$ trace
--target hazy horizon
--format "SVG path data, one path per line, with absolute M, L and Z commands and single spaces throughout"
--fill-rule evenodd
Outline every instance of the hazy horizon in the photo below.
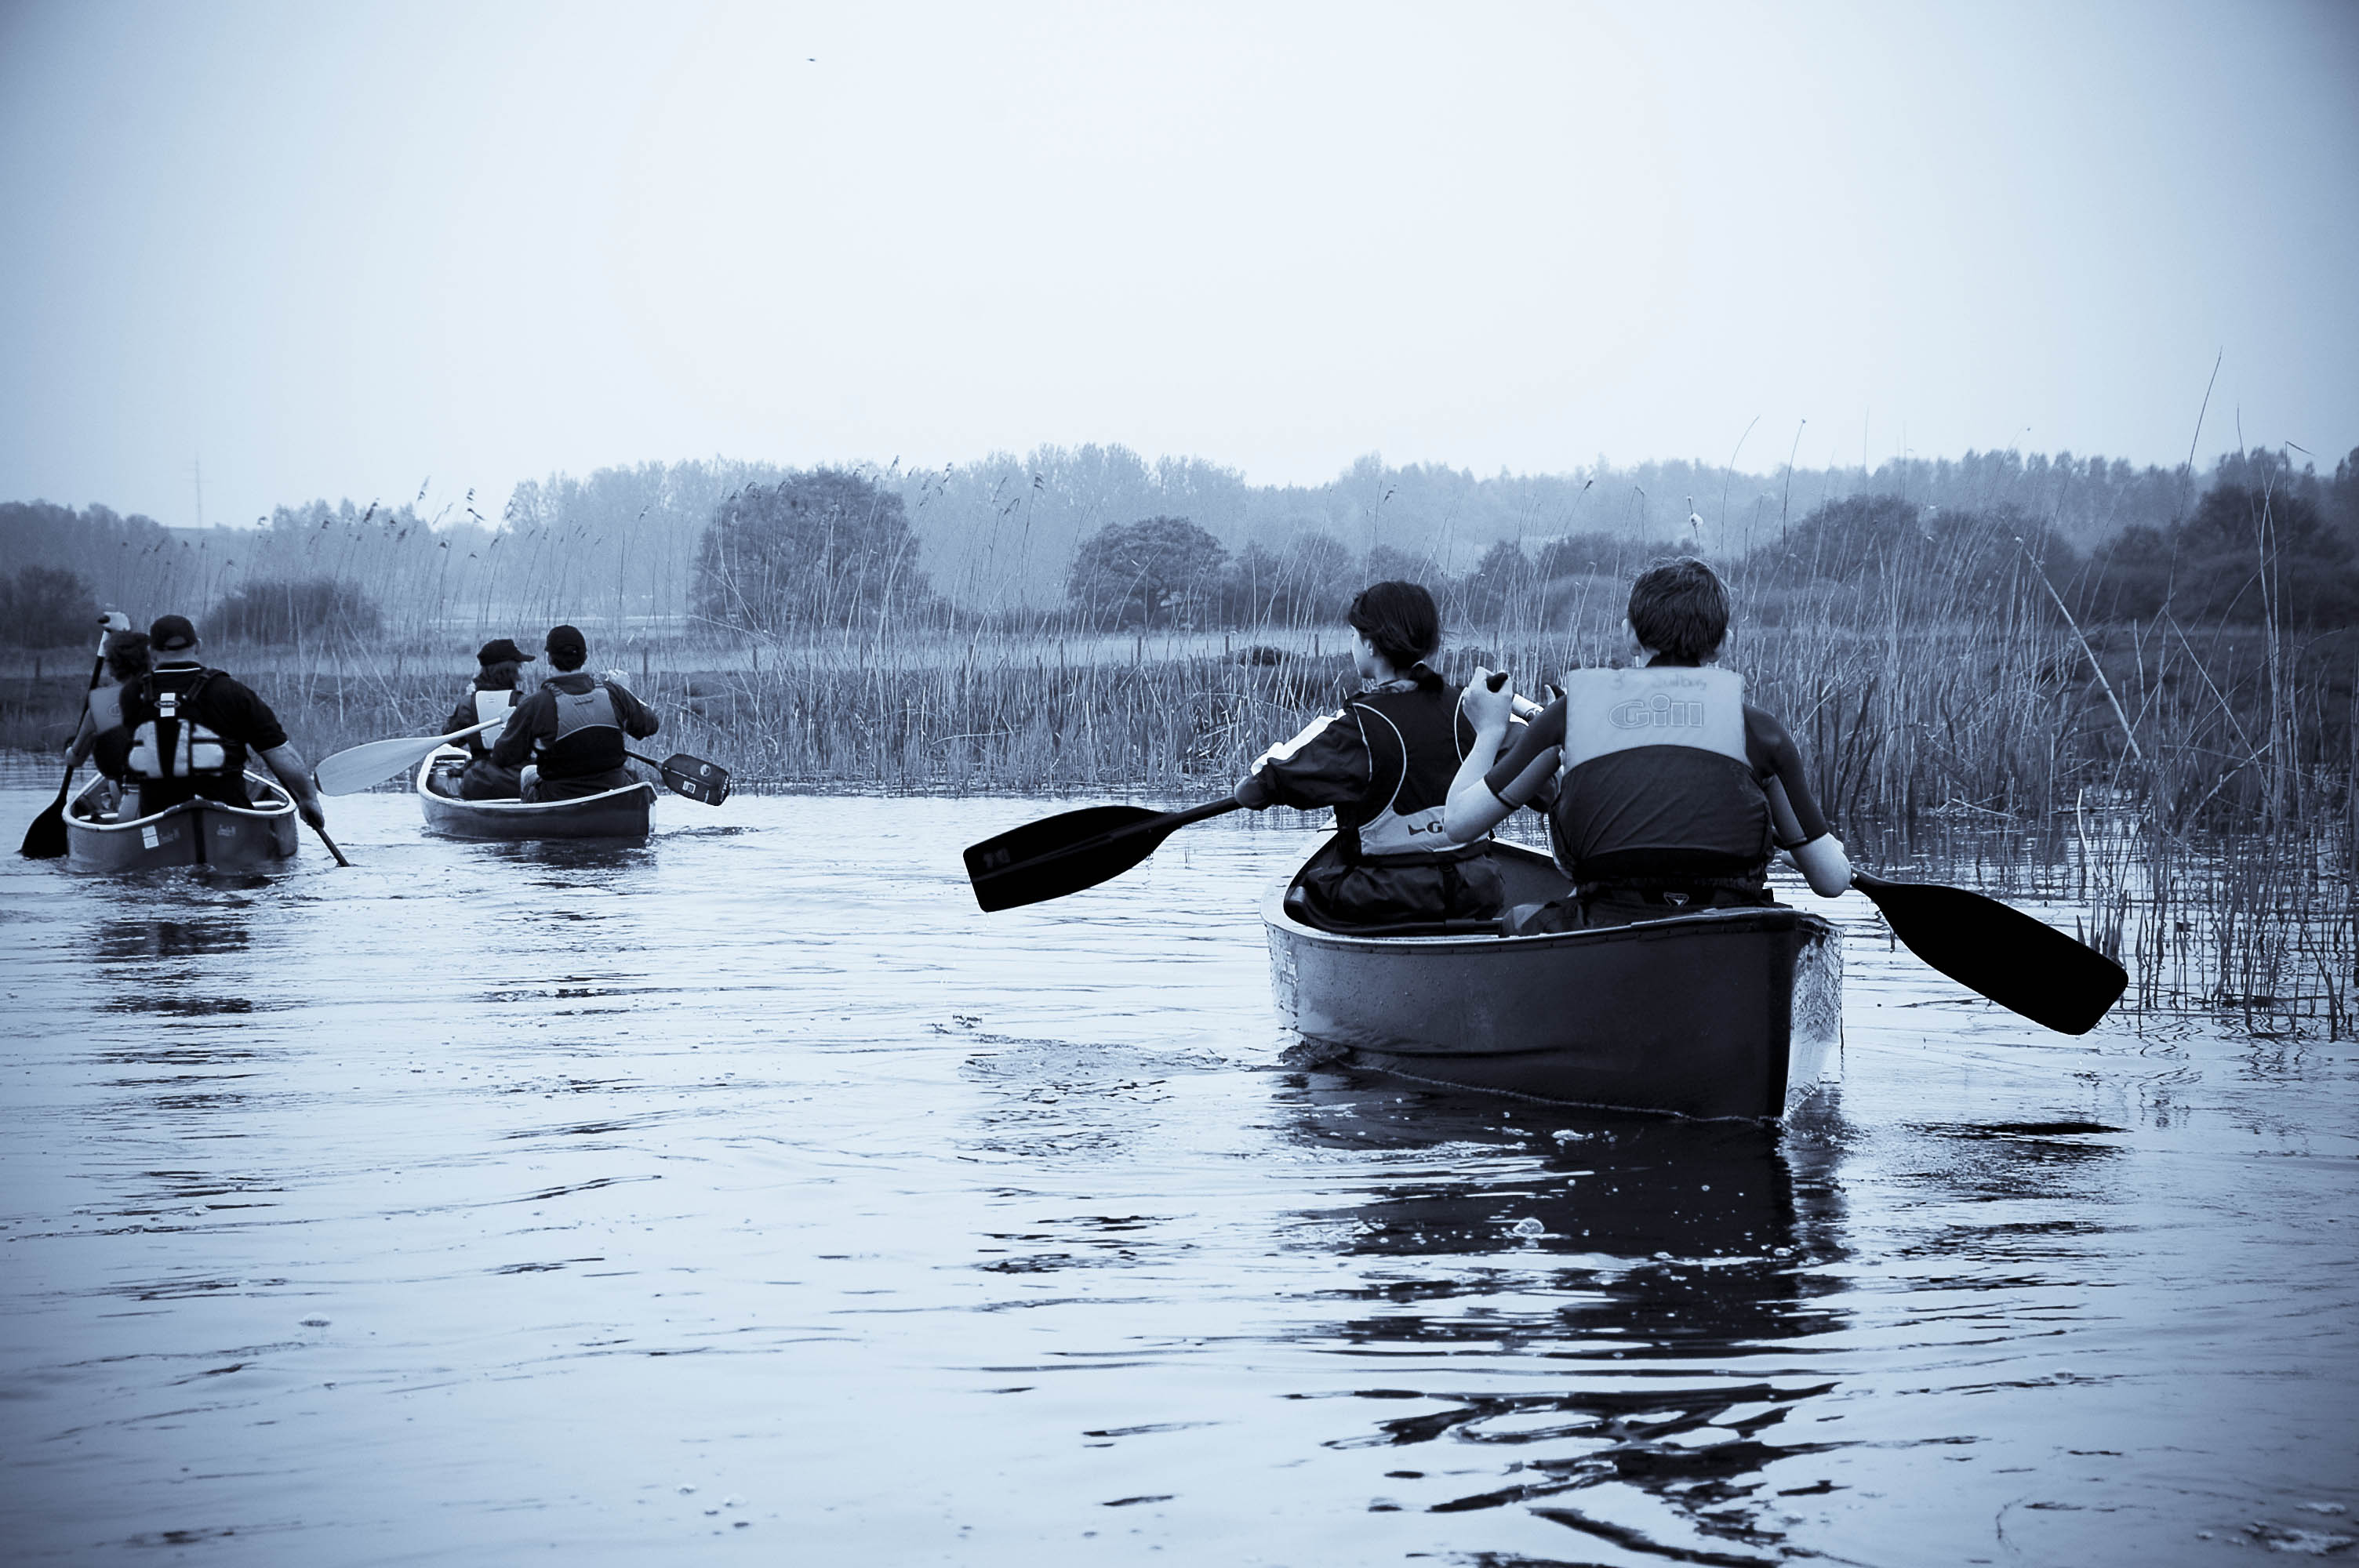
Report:
M 374 5 L 17 5 L 0 12 L 0 198 L 19 238 L 0 259 L 0 325 L 16 353 L 0 442 L 0 495 L 199 522 L 237 524 L 315 496 L 497 508 L 520 480 L 722 453 L 756 462 L 944 465 L 1056 444 L 1206 459 L 1256 484 L 1325 484 L 1364 454 L 1491 474 L 1681 459 L 1755 474 L 2018 449 L 2164 465 L 2288 442 L 2327 469 L 2359 438 L 2359 215 L 2341 195 L 2359 157 L 2359 9 L 2325 4 L 1973 9 L 1504 7 L 1460 17 L 1395 8 L 883 8 Z

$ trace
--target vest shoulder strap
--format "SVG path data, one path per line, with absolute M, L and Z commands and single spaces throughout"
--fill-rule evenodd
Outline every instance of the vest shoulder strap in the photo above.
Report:
M 1740 675 L 1718 668 L 1650 666 L 1637 669 L 1586 669 L 1569 672 L 1563 678 L 1566 733 L 1561 763 L 1565 772 L 1599 757 L 1643 747 L 1671 745 L 1699 749 L 1748 763 Z

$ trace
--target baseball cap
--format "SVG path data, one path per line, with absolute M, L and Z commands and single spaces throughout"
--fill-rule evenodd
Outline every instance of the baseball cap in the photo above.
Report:
M 478 657 L 479 665 L 487 665 L 502 662 L 534 662 L 536 656 L 522 651 L 511 638 L 500 638 L 486 643 L 479 651 Z
M 545 651 L 553 654 L 560 653 L 582 654 L 586 652 L 586 642 L 582 632 L 571 624 L 561 624 L 550 629 L 545 640 Z
M 195 645 L 198 640 L 194 627 L 187 618 L 173 613 L 157 618 L 152 623 L 148 633 L 151 647 L 158 652 L 168 653 L 183 651 Z

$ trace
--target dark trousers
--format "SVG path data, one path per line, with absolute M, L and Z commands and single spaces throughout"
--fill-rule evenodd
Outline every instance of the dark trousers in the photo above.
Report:
M 528 801 L 544 802 L 580 798 L 630 785 L 636 780 L 625 766 L 583 776 L 553 778 L 540 773 L 532 781 L 523 798 Z
M 151 816 L 192 799 L 202 798 L 246 807 L 253 804 L 241 773 L 163 780 L 143 779 L 138 781 L 137 816 Z
M 469 762 L 458 779 L 458 792 L 461 798 L 469 800 L 514 799 L 519 796 L 519 770 L 499 767 L 485 758 L 479 757 Z

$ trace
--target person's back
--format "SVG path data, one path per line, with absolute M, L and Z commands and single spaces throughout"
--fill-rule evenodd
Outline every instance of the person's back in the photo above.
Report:
M 1561 697 L 1533 719 L 1516 746 L 1478 772 L 1462 768 L 1446 816 L 1453 831 L 1491 826 L 1519 805 L 1546 803 L 1559 867 L 1577 886 L 1574 899 L 1510 914 L 1516 932 L 1614 925 L 1704 909 L 1770 903 L 1767 868 L 1778 849 L 1792 852 L 1816 891 L 1832 897 L 1849 884 L 1849 865 L 1812 798 L 1797 748 L 1776 717 L 1745 700 L 1741 676 L 1710 666 L 1726 633 L 1726 591 L 1703 562 L 1681 559 L 1651 568 L 1633 585 L 1629 623 L 1643 663 L 1636 669 L 1571 671 Z
M 587 644 L 577 628 L 562 624 L 550 631 L 544 643 L 554 672 L 528 699 L 517 706 L 489 756 L 492 765 L 520 770 L 521 795 L 527 802 L 577 798 L 631 784 L 625 738 L 643 739 L 656 734 L 659 722 L 613 675 L 601 679 L 583 669 Z
M 258 754 L 287 789 L 307 821 L 320 827 L 326 820 L 308 769 L 268 705 L 233 676 L 202 665 L 194 627 L 182 616 L 166 615 L 156 620 L 149 632 L 150 671 L 122 688 L 122 717 L 130 737 L 127 772 L 139 784 L 138 816 L 149 816 L 199 796 L 241 806 L 253 804 L 244 779 L 250 754 Z
M 521 665 L 534 660 L 510 639 L 501 637 L 484 644 L 478 654 L 479 670 L 445 723 L 445 734 L 475 729 L 459 743 L 471 756 L 456 784 L 461 796 L 470 799 L 516 798 L 520 791 L 518 770 L 492 762 L 490 752 L 520 700 Z M 489 730 L 476 729 L 484 723 L 495 726 Z
M 116 793 L 129 773 L 132 739 L 122 714 L 125 684 L 142 677 L 149 669 L 149 639 L 147 633 L 115 630 L 107 635 L 103 658 L 107 679 L 86 694 L 84 714 L 68 755 L 70 768 L 88 756 Z
M 1266 752 L 1234 793 L 1245 806 L 1332 807 L 1338 827 L 1340 854 L 1310 869 L 1303 882 L 1316 916 L 1330 925 L 1369 926 L 1491 919 L 1500 912 L 1500 881 L 1479 840 L 1459 843 L 1446 833 L 1442 819 L 1452 779 L 1476 736 L 1459 708 L 1459 694 L 1424 663 L 1440 649 L 1440 626 L 1430 595 L 1417 584 L 1375 584 L 1353 600 L 1354 665 L 1366 684 L 1338 713 L 1323 717 L 1290 741 Z

